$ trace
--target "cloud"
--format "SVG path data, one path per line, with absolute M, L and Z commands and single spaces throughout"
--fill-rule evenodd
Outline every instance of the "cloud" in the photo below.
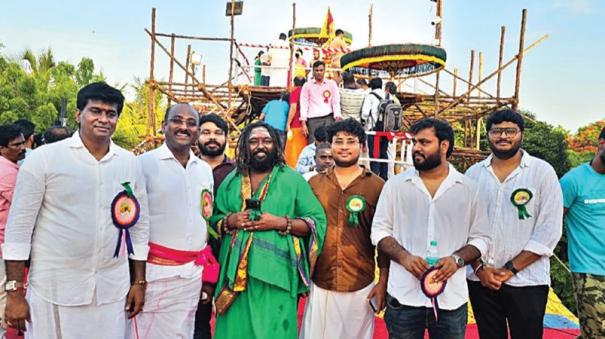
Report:
M 576 13 L 583 14 L 590 14 L 593 10 L 593 0 L 554 0 L 554 7 L 556 8 L 569 9 Z

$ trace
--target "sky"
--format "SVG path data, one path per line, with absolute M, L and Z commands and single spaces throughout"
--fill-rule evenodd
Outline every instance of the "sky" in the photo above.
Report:
M 527 8 L 526 46 L 548 33 L 549 38 L 524 56 L 519 108 L 533 112 L 538 118 L 573 132 L 582 126 L 605 117 L 605 68 L 600 64 L 605 54 L 604 35 L 605 1 L 591 0 L 443 0 L 443 46 L 448 54 L 446 67 L 468 77 L 471 48 L 484 54 L 484 77 L 496 70 L 497 63 L 500 27 L 506 25 L 505 62 L 517 53 L 522 9 Z M 130 83 L 136 78 L 143 79 L 149 77 L 150 39 L 143 29 L 151 27 L 151 7 L 157 8 L 157 32 L 187 35 L 229 37 L 229 18 L 225 16 L 226 0 L 175 0 L 86 1 L 66 0 L 44 1 L 40 0 L 22 1 L 0 0 L 0 43 L 5 46 L 0 52 L 17 58 L 27 47 L 37 53 L 50 46 L 57 60 L 65 60 L 77 64 L 82 57 L 90 57 L 112 85 Z M 368 9 L 373 3 L 373 45 L 392 43 L 433 43 L 435 3 L 428 0 L 297 0 L 296 5 L 296 27 L 321 26 L 328 6 L 332 11 L 336 27 L 352 32 L 354 39 L 353 48 L 366 47 L 368 40 Z M 285 32 L 292 27 L 292 2 L 281 0 L 245 0 L 243 14 L 235 18 L 235 37 L 239 42 L 266 44 L 275 40 L 280 32 Z M 177 58 L 185 60 L 187 42 L 202 56 L 207 68 L 207 82 L 217 84 L 227 80 L 229 45 L 224 42 L 184 41 L 176 44 Z M 156 47 L 156 79 L 168 79 L 168 57 Z M 511 96 L 514 88 L 514 64 L 503 75 L 503 95 Z M 495 79 L 485 84 L 485 89 L 494 92 Z M 445 77 L 444 89 L 451 87 L 451 77 Z M 258 50 L 250 48 L 244 51 L 251 58 Z M 184 79 L 183 73 L 175 73 L 175 79 Z M 169 47 L 170 39 L 163 39 L 162 43 Z

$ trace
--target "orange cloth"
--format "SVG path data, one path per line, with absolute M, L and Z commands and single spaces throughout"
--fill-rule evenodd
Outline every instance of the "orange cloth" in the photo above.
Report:
M 303 135 L 302 128 L 291 128 L 292 138 L 287 140 L 285 150 L 285 156 L 287 165 L 294 169 L 295 169 L 297 164 L 298 158 L 303 149 L 307 144 L 307 138 Z

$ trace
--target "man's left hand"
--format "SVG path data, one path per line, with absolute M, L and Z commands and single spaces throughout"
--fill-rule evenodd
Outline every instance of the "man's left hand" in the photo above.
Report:
M 376 302 L 374 305 L 376 308 L 375 312 L 380 312 L 386 305 L 386 294 L 387 284 L 379 281 L 378 284 L 373 287 L 367 298 L 368 302 L 374 298 L 375 298 Z
M 502 268 L 494 270 L 494 274 L 495 278 L 499 280 L 503 283 L 507 281 L 514 276 L 513 272 L 505 268 Z
M 282 229 L 286 222 L 285 217 L 280 217 L 267 213 L 262 213 L 260 218 L 258 220 L 245 222 L 243 225 L 244 230 L 251 231 L 265 231 L 278 229 Z
M 336 116 L 335 118 L 334 116 L 334 120 L 337 122 L 341 120 L 342 120 L 344 119 L 340 116 Z
M 435 274 L 434 281 L 435 283 L 448 280 L 458 269 L 458 267 L 452 255 L 447 257 L 441 258 L 435 266 L 440 270 Z
M 142 311 L 144 305 L 145 297 L 145 285 L 136 284 L 131 286 L 126 299 L 126 305 L 125 309 L 128 314 L 128 318 L 130 319 L 134 317 Z

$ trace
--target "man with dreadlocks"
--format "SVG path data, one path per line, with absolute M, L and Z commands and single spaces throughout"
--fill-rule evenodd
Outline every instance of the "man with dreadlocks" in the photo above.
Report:
M 310 277 L 317 257 L 322 247 L 326 229 L 326 217 L 322 207 L 303 177 L 285 165 L 284 155 L 279 138 L 273 128 L 261 121 L 247 126 L 240 136 L 236 153 L 237 169 L 227 176 L 218 190 L 215 203 L 215 212 L 211 221 L 223 236 L 223 240 L 219 258 L 221 269 L 215 300 L 217 314 L 215 338 L 297 338 L 297 296 L 309 290 Z

